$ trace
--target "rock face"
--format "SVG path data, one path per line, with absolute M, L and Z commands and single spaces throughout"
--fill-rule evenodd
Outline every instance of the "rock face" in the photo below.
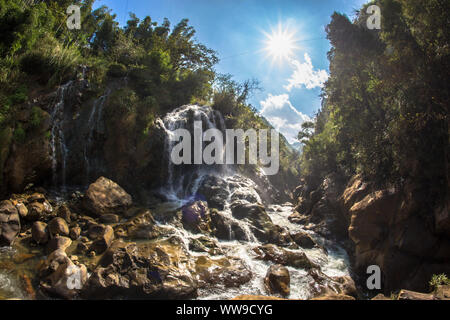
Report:
M 132 199 L 130 195 L 116 183 L 106 178 L 102 177 L 88 187 L 84 201 L 84 205 L 86 209 L 96 216 L 100 216 L 106 214 L 123 214 L 132 204 Z
M 312 187 L 308 185 L 304 184 L 298 187 L 294 192 L 297 202 L 296 213 L 291 216 L 289 220 L 294 223 L 300 223 L 305 225 L 317 233 L 327 238 L 334 240 L 340 240 L 347 239 L 347 234 L 348 222 L 341 209 L 340 196 L 345 186 L 345 182 L 338 175 L 332 174 L 325 178 L 321 184 L 317 187 Z
M 287 268 L 281 265 L 274 265 L 270 267 L 264 280 L 264 282 L 266 289 L 269 294 L 278 294 L 284 297 L 288 297 L 290 293 L 290 276 L 289 272 Z
M 19 214 L 18 211 L 11 201 L 7 200 L 0 202 L 0 246 L 8 246 L 12 244 L 20 230 L 21 227 Z
M 378 265 L 382 271 L 383 288 L 387 293 L 399 288 L 421 291 L 427 291 L 428 283 L 433 274 L 450 273 L 450 240 L 439 233 L 430 221 L 431 217 L 422 216 L 416 211 L 421 205 L 416 203 L 419 196 L 414 194 L 413 190 L 405 193 L 407 189 L 402 192 L 393 189 L 388 190 L 380 190 L 369 193 L 362 199 L 351 206 L 347 214 L 351 217 L 351 223 L 349 229 L 349 235 L 355 245 L 355 266 L 362 274 L 369 265 Z M 360 192 L 356 189 L 353 193 L 348 191 L 344 199 L 359 198 L 354 194 Z M 344 204 L 349 203 L 348 199 Z
M 104 299 L 125 297 L 129 299 L 133 298 L 142 299 L 188 299 L 197 297 L 197 282 L 193 276 L 195 268 L 191 260 L 180 244 L 180 240 L 176 238 L 145 244 L 127 243 L 116 241 L 106 252 L 99 265 L 90 278 L 88 283 L 83 292 L 84 297 L 92 299 Z
M 437 205 L 435 210 L 424 205 L 420 190 L 415 184 L 406 182 L 401 188 L 376 189 L 373 184 L 366 182 L 359 176 L 355 176 L 346 184 L 335 175 L 331 175 L 315 186 L 303 184 L 294 191 L 294 195 L 298 200 L 296 211 L 290 218 L 291 222 L 304 224 L 307 229 L 311 229 L 326 237 L 344 241 L 348 250 L 353 257 L 354 271 L 366 277 L 367 268 L 372 265 L 378 265 L 382 272 L 382 288 L 386 294 L 399 289 L 415 290 L 425 292 L 428 288 L 428 283 L 433 274 L 450 273 L 450 240 L 448 236 L 450 231 L 448 203 Z

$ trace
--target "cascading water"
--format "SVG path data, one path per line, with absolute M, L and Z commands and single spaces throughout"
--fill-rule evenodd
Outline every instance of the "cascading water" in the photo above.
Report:
M 51 120 L 52 124 L 51 131 L 52 169 L 53 187 L 57 187 L 60 185 L 63 191 L 65 191 L 66 185 L 66 169 L 68 150 L 66 144 L 63 128 L 64 120 L 64 111 L 66 94 L 74 81 L 70 81 L 62 86 L 58 89 L 56 99 L 51 115 Z M 61 176 L 58 175 L 58 158 L 60 162 L 60 166 Z
M 190 105 L 181 107 L 166 115 L 163 120 L 159 119 L 158 122 L 166 134 L 165 151 L 165 159 L 167 162 L 167 173 L 168 177 L 166 186 L 161 190 L 170 200 L 179 200 L 187 202 L 195 195 L 202 177 L 212 171 L 216 172 L 223 172 L 230 169 L 225 165 L 220 166 L 220 170 L 217 166 L 213 168 L 200 165 L 193 165 L 187 171 L 185 167 L 178 167 L 173 164 L 170 158 L 170 153 L 172 149 L 178 142 L 172 139 L 177 129 L 186 129 L 193 133 L 194 121 L 201 121 L 205 130 L 212 129 L 218 129 L 225 132 L 225 123 L 221 113 L 206 106 Z
M 87 127 L 88 130 L 86 142 L 84 146 L 84 156 L 86 176 L 86 181 L 89 182 L 92 169 L 92 162 L 94 161 L 92 153 L 92 149 L 94 145 L 95 141 L 95 133 L 100 131 L 101 121 L 102 121 L 103 111 L 104 105 L 110 93 L 110 90 L 107 90 L 104 95 L 95 100 L 88 120 Z
M 193 121 L 202 121 L 204 129 L 220 129 L 223 133 L 226 129 L 224 119 L 220 113 L 208 107 L 192 105 L 182 107 L 170 113 L 162 120 L 157 121 L 166 134 L 165 158 L 167 162 L 167 184 L 160 192 L 165 193 L 170 204 L 169 207 L 178 208 L 190 202 L 203 198 L 201 191 L 202 186 L 211 176 L 223 193 L 223 207 L 219 214 L 223 216 L 229 224 L 229 241 L 219 241 L 219 246 L 227 256 L 239 258 L 253 274 L 252 280 L 240 287 L 235 289 L 225 288 L 201 289 L 198 296 L 202 299 L 228 299 L 243 294 L 249 294 L 262 295 L 266 294 L 263 280 L 271 263 L 256 259 L 253 249 L 261 245 L 253 233 L 250 222 L 245 219 L 238 219 L 233 216 L 231 207 L 236 201 L 252 204 L 262 203 L 261 196 L 258 192 L 258 186 L 250 179 L 238 174 L 230 166 L 210 167 L 205 165 L 189 166 L 176 166 L 171 162 L 170 153 L 176 143 L 170 139 L 174 134 L 175 130 L 182 128 L 193 132 Z M 304 252 L 312 262 L 320 265 L 322 272 L 329 276 L 341 276 L 349 274 L 348 265 L 348 258 L 345 251 L 337 246 L 327 243 L 317 235 L 308 232 L 319 243 L 326 247 L 328 255 L 322 248 L 289 250 L 295 252 Z M 310 284 L 313 280 L 305 270 L 288 267 L 291 278 L 291 299 L 307 299 L 312 296 Z M 266 209 L 273 222 L 289 232 L 304 231 L 301 226 L 289 222 L 288 217 L 295 211 L 291 203 L 282 205 L 267 205 Z M 189 250 L 189 240 L 200 237 L 178 226 L 166 225 L 174 234 L 183 239 L 186 249 L 194 256 L 198 254 Z M 245 241 L 237 241 L 231 226 L 236 224 L 245 234 Z

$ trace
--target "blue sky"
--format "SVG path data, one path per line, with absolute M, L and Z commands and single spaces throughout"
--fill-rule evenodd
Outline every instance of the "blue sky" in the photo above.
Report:
M 174 25 L 184 18 L 188 19 L 197 32 L 196 37 L 198 41 L 217 51 L 221 60 L 215 69 L 219 72 L 232 74 L 237 82 L 256 77 L 264 90 L 253 95 L 250 101 L 292 144 L 302 122 L 314 116 L 320 106 L 320 97 L 321 87 L 327 76 L 329 64 L 327 58 L 327 53 L 330 47 L 324 30 L 333 12 L 338 11 L 353 17 L 355 9 L 359 9 L 366 0 L 127 0 L 96 0 L 96 6 L 106 5 L 117 14 L 117 19 L 123 26 L 128 18 L 128 12 L 134 12 L 138 17 L 142 18 L 148 15 L 155 21 L 162 22 L 166 16 Z M 275 60 L 267 53 L 267 39 L 279 25 L 294 39 L 296 48 L 288 58 Z

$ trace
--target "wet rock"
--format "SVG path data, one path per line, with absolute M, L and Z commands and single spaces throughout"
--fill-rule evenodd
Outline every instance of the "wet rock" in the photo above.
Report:
M 89 236 L 93 241 L 92 245 L 90 246 L 90 250 L 95 252 L 96 254 L 100 254 L 106 251 L 112 243 L 114 239 L 114 230 L 111 226 L 99 225 L 93 225 L 89 230 Z
M 291 236 L 294 242 L 302 248 L 308 249 L 312 249 L 313 248 L 317 245 L 310 235 L 305 232 L 295 232 L 297 233 L 292 233 Z
M 64 250 L 60 249 L 50 254 L 40 272 L 42 281 L 40 283 L 41 288 L 48 293 L 66 299 L 72 299 L 77 296 L 88 280 L 87 268 L 83 264 L 76 265 L 70 260 Z
M 297 212 L 295 212 L 289 216 L 288 219 L 291 223 L 299 224 L 303 224 L 307 223 L 307 217 Z
M 150 243 L 139 244 L 117 241 L 110 247 L 101 260 L 99 265 L 90 278 L 83 293 L 83 297 L 93 299 L 135 298 L 144 299 L 188 299 L 197 297 L 197 282 L 192 275 L 194 268 L 191 258 L 183 248 L 181 240 L 173 237 L 168 239 Z
M 285 266 L 290 266 L 296 268 L 304 269 L 308 270 L 314 268 L 320 268 L 318 265 L 309 260 L 305 253 L 297 251 L 290 251 L 276 246 L 272 244 L 269 244 L 252 249 L 257 254 L 256 259 L 273 262 Z
M 211 209 L 210 213 L 212 229 L 212 234 L 216 237 L 221 240 L 233 240 L 246 241 L 251 240 L 247 236 L 246 232 L 243 229 L 237 222 L 232 220 L 224 215 L 224 214 L 220 212 L 215 209 Z
M 11 201 L 7 200 L 0 202 L 0 246 L 10 246 L 13 242 L 20 231 L 21 226 L 20 219 L 18 211 Z
M 207 237 L 203 236 L 199 238 L 197 238 L 191 239 L 189 245 L 189 250 L 196 252 L 205 252 L 209 254 L 210 255 L 219 255 L 223 254 L 223 252 L 219 247 L 217 242 Z
M 76 227 L 71 228 L 69 233 L 69 237 L 73 240 L 75 241 L 75 240 L 79 239 L 79 238 L 81 234 L 81 228 L 78 226 L 74 226 Z
M 32 195 L 27 198 L 29 199 L 27 199 L 29 203 L 36 202 L 42 203 L 43 204 L 46 200 L 46 198 L 44 194 L 40 193 L 33 193 Z
M 81 254 L 87 254 L 89 250 L 90 244 L 92 243 L 88 243 L 80 242 L 77 244 L 77 252 Z
M 133 239 L 146 240 L 150 240 L 155 239 L 163 233 L 161 229 L 157 226 L 152 214 L 149 210 L 144 210 L 140 209 L 139 211 L 140 213 L 134 215 L 134 218 L 127 222 L 114 227 L 116 235 L 120 237 Z
M 61 218 L 57 217 L 58 218 L 54 218 L 49 222 L 48 226 L 48 230 L 51 238 L 58 236 L 62 236 L 65 237 L 69 236 L 69 228 L 65 220 Z
M 94 183 L 90 185 L 83 200 L 85 208 L 92 213 L 98 216 L 105 214 L 123 214 L 132 204 L 132 199 L 130 195 L 116 183 L 106 178 L 101 177 Z
M 47 210 L 46 206 L 43 203 L 39 202 L 34 202 L 28 205 L 28 213 L 26 217 L 27 220 L 30 221 L 37 221 L 39 220 L 46 214 Z
M 229 195 L 227 182 L 222 179 L 218 177 L 213 176 L 209 176 L 204 178 L 199 188 L 198 193 L 199 195 L 204 197 L 207 201 L 210 208 L 215 208 L 221 210 L 223 210 Z
M 64 251 L 71 246 L 72 242 L 71 238 L 57 236 L 57 237 L 50 239 L 46 247 L 47 254 L 49 254 L 57 250 L 61 250 Z
M 43 222 L 38 221 L 34 223 L 32 227 L 32 237 L 35 242 L 39 244 L 45 244 L 48 242 L 49 238 L 49 234 L 47 226 L 47 224 Z
M 292 240 L 288 234 L 282 235 L 283 229 L 273 223 L 270 217 L 263 206 L 258 204 L 251 204 L 240 200 L 232 203 L 231 207 L 232 213 L 235 218 L 248 221 L 252 232 L 258 240 L 264 243 L 274 243 L 278 245 L 289 246 L 292 242 Z
M 317 269 L 312 269 L 308 271 L 308 275 L 314 280 L 308 284 L 309 285 L 314 296 L 317 297 L 325 295 L 330 295 L 338 294 L 350 296 L 357 298 L 358 297 L 355 282 L 348 276 L 334 277 L 330 277 L 323 273 Z
M 247 269 L 239 259 L 226 257 L 217 259 L 212 259 L 205 256 L 201 256 L 196 259 L 195 266 L 195 271 L 199 281 L 198 285 L 202 288 L 221 286 L 228 288 L 235 287 L 239 287 L 252 279 L 252 275 L 251 271 Z
M 211 233 L 211 221 L 209 209 L 207 203 L 202 201 L 198 201 L 182 208 L 182 222 L 185 229 L 190 231 L 194 233 L 203 233 L 207 234 Z
M 115 214 L 105 214 L 100 216 L 100 221 L 104 223 L 113 224 L 115 224 L 119 222 L 119 216 Z
M 288 297 L 290 294 L 290 276 L 289 272 L 287 268 L 281 265 L 272 265 L 269 269 L 264 280 L 264 282 L 266 289 L 269 294 L 278 294 L 284 297 Z
M 21 218 L 26 218 L 26 217 L 28 214 L 28 210 L 26 206 L 22 203 L 18 203 L 17 202 L 16 207 Z
M 71 218 L 72 214 L 70 210 L 66 205 L 62 205 L 58 210 L 58 217 L 59 217 L 63 219 L 68 223 L 71 223 Z

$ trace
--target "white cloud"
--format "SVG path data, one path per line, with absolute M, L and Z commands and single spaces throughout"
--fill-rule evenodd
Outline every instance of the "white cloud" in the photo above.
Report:
M 326 70 L 314 70 L 310 56 L 306 52 L 304 55 L 305 62 L 301 63 L 297 60 L 292 60 L 291 62 L 294 67 L 294 72 L 291 77 L 288 81 L 289 83 L 285 87 L 289 92 L 294 88 L 300 88 L 303 86 L 308 89 L 312 89 L 318 87 L 322 87 L 327 80 L 329 75 Z
M 303 123 L 307 121 L 311 121 L 311 118 L 295 109 L 289 99 L 289 95 L 287 94 L 278 95 L 276 96 L 269 94 L 266 100 L 260 102 L 261 106 L 262 106 L 261 113 L 274 127 L 277 130 L 285 136 L 289 143 L 293 144 L 293 143 L 297 142 L 297 137 Z

